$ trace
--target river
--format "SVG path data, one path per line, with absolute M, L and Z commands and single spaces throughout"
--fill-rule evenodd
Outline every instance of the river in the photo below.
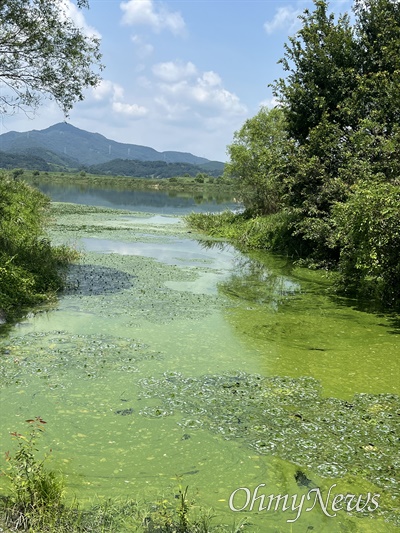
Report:
M 82 252 L 81 260 L 68 273 L 68 287 L 54 305 L 44 307 L 1 335 L 0 437 L 4 451 L 10 447 L 10 431 L 26 432 L 26 420 L 40 415 L 47 422 L 43 445 L 52 449 L 52 462 L 66 477 L 68 496 L 87 502 L 106 497 L 153 498 L 175 493 L 180 482 L 200 505 L 214 508 L 219 520 L 227 524 L 247 515 L 251 532 L 306 531 L 396 531 L 399 521 L 398 455 L 400 350 L 400 324 L 397 315 L 370 312 L 350 300 L 333 296 L 326 276 L 296 267 L 288 259 L 263 253 L 243 254 L 225 243 L 211 241 L 189 231 L 181 217 L 185 212 L 235 209 L 233 200 L 172 195 L 156 191 L 97 190 L 51 185 L 44 189 L 54 199 L 51 237 L 54 243 L 68 243 Z M 361 497 L 359 508 L 338 505 L 341 496 Z M 288 495 L 286 510 L 282 502 L 268 506 L 270 496 Z

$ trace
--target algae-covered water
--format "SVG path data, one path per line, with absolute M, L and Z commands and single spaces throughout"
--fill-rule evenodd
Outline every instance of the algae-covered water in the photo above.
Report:
M 265 254 L 242 254 L 224 243 L 198 240 L 180 218 L 69 204 L 54 203 L 51 236 L 55 243 L 67 242 L 82 251 L 81 261 L 68 272 L 68 288 L 55 305 L 27 318 L 1 337 L 0 438 L 3 452 L 12 447 L 10 431 L 27 432 L 25 420 L 40 415 L 47 423 L 41 444 L 52 449 L 52 466 L 61 469 L 66 477 L 69 496 L 88 502 L 96 497 L 149 498 L 176 493 L 179 484 L 185 485 L 198 504 L 215 509 L 219 522 L 228 524 L 247 515 L 249 531 L 271 532 L 286 531 L 396 531 L 399 524 L 399 420 L 400 331 L 398 317 L 364 311 L 350 301 L 332 297 L 327 278 L 292 266 L 288 261 Z M 280 494 L 286 502 L 269 499 Z M 0 478 L 0 488 L 5 489 L 5 479 Z

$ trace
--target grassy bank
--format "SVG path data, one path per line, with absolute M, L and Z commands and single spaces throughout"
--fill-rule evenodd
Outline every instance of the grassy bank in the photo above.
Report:
M 330 243 L 332 255 L 324 254 L 311 239 L 305 239 L 298 230 L 299 220 L 296 214 L 287 210 L 264 216 L 249 216 L 245 213 L 239 214 L 228 212 L 217 214 L 199 214 L 193 213 L 185 217 L 186 221 L 191 228 L 219 238 L 226 239 L 243 250 L 259 249 L 287 256 L 299 265 L 315 269 L 323 269 L 330 277 L 333 283 L 333 291 L 344 296 L 355 297 L 361 302 L 369 302 L 374 308 L 398 311 L 400 307 L 399 232 L 399 216 L 398 203 L 400 188 L 386 184 L 378 185 L 365 188 L 360 186 L 346 203 L 335 205 L 331 223 L 333 229 Z
M 304 247 L 301 242 L 291 238 L 290 231 L 290 220 L 286 214 L 282 212 L 273 215 L 265 216 L 248 217 L 245 213 L 236 214 L 230 211 L 214 214 L 202 213 L 192 213 L 186 216 L 185 219 L 189 226 L 194 229 L 205 233 L 214 237 L 225 239 L 234 244 L 243 250 L 258 249 L 288 255 L 294 258 L 298 258 L 302 256 L 304 252 Z
M 77 256 L 75 252 L 64 246 L 52 247 L 45 233 L 48 220 L 48 208 L 51 201 L 44 195 L 24 182 L 16 181 L 4 174 L 0 178 L 0 315 L 1 323 L 17 317 L 30 306 L 40 303 L 54 296 L 63 286 L 62 270 Z

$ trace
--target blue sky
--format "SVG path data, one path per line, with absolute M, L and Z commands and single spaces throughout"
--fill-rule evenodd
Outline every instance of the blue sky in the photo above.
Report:
M 184 0 L 178 1 L 134 0 L 90 0 L 90 9 L 79 12 L 69 0 L 65 0 L 76 23 L 87 31 L 101 36 L 104 70 L 102 74 L 103 80 L 97 89 L 88 90 L 85 101 L 76 105 L 67 120 L 77 127 L 102 134 L 117 141 L 150 146 L 160 151 L 167 150 L 185 151 L 211 159 L 226 161 L 226 146 L 232 142 L 234 132 L 239 129 L 246 119 L 254 116 L 262 105 L 273 105 L 272 91 L 268 84 L 284 74 L 277 62 L 283 56 L 284 44 L 299 27 L 298 15 L 306 8 L 312 8 L 312 1 L 238 0 Z M 1 133 L 12 130 L 21 131 L 44 128 L 63 120 L 63 114 L 53 102 L 45 102 L 32 120 L 22 114 L 2 117 Z M 344 0 L 339 0 L 329 5 L 336 14 L 349 10 L 351 3 Z

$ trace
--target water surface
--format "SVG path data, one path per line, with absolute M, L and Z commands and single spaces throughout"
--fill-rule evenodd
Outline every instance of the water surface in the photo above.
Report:
M 193 212 L 218 212 L 228 209 L 237 210 L 238 204 L 233 198 L 234 194 L 223 191 L 197 192 L 195 196 L 193 194 L 173 190 L 169 191 L 119 189 L 117 183 L 115 188 L 103 188 L 87 185 L 75 185 L 67 182 L 69 176 L 65 176 L 66 184 L 44 182 L 37 178 L 30 181 L 55 202 L 70 202 L 78 204 L 151 213 L 162 214 L 184 215 Z

